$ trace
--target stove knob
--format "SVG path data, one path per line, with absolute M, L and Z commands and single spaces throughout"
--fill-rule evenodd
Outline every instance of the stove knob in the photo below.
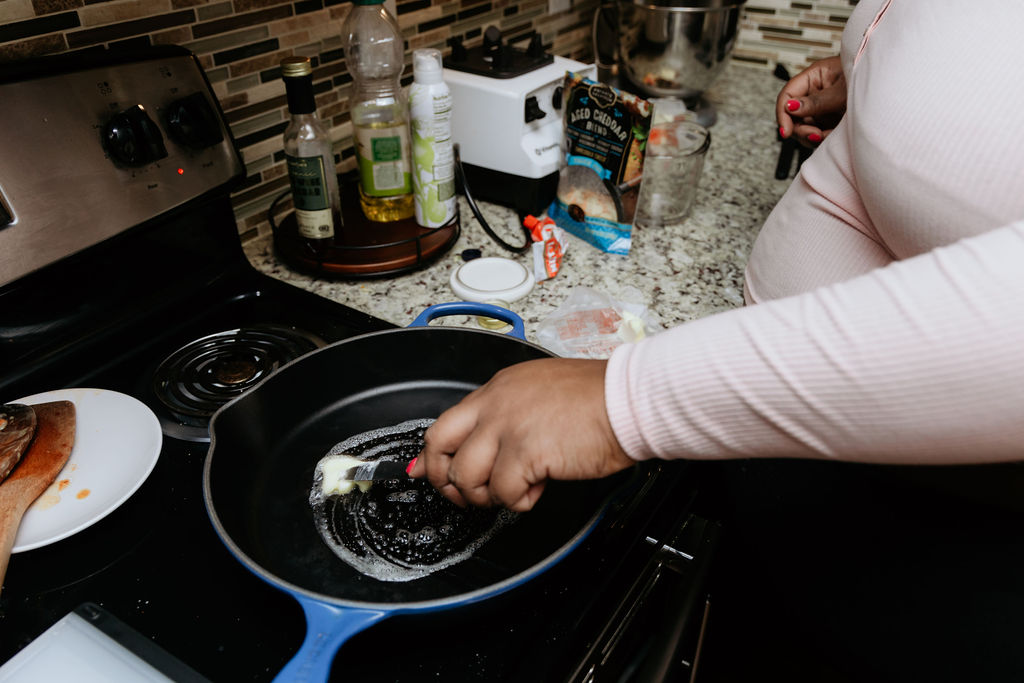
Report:
M 165 121 L 169 135 L 178 144 L 196 150 L 200 150 L 220 143 L 223 139 L 218 116 L 202 93 L 196 92 L 184 98 L 174 101 L 166 108 Z
M 142 166 L 167 156 L 162 134 L 157 126 L 149 117 L 142 105 L 136 105 L 113 116 L 103 128 L 103 138 L 107 149 L 113 158 L 129 166 Z
M 546 112 L 539 106 L 539 102 L 535 96 L 529 96 L 525 102 L 525 122 L 528 123 L 532 121 L 541 119 L 546 116 Z

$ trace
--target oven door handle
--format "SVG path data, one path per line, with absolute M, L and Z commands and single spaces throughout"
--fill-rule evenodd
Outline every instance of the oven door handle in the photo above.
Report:
M 654 557 L 669 572 L 663 572 L 663 578 L 676 574 L 680 575 L 659 601 L 661 610 L 642 660 L 638 662 L 632 681 L 647 681 L 684 680 L 682 674 L 689 669 L 689 682 L 695 681 L 710 605 L 710 597 L 707 588 L 709 574 L 721 526 L 691 515 L 680 534 L 681 538 L 670 544 L 662 544 Z
M 610 625 L 593 644 L 587 657 L 568 680 L 572 683 L 592 683 L 605 680 L 615 680 L 621 683 L 674 680 L 694 680 L 709 607 L 708 577 L 720 533 L 720 525 L 689 513 L 674 527 L 675 531 L 665 543 L 648 537 L 646 542 L 658 547 L 638 576 L 626 599 L 620 604 Z

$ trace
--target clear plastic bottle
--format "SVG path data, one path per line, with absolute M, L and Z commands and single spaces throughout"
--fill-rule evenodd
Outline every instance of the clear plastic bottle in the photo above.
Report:
M 322 255 L 332 243 L 336 231 L 341 228 L 340 196 L 332 145 L 329 135 L 317 116 L 312 81 L 312 67 L 309 57 L 290 57 L 281 61 L 282 77 L 285 83 L 291 120 L 284 133 L 284 148 L 299 234 L 315 254 Z
M 366 217 L 374 221 L 393 221 L 411 217 L 414 213 L 407 104 L 399 83 L 404 65 L 404 44 L 397 22 L 380 0 L 354 0 L 354 4 L 342 28 L 342 39 L 347 67 L 353 79 L 350 108 L 360 180 L 360 203 Z
M 443 79 L 441 51 L 428 48 L 415 50 L 413 54 L 414 81 L 409 92 L 412 144 L 413 181 L 416 222 L 423 227 L 440 227 L 445 225 L 455 216 L 456 208 L 453 144 L 451 131 L 452 97 L 449 88 Z

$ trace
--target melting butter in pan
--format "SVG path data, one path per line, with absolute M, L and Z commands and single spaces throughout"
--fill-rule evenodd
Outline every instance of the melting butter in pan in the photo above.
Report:
M 364 465 L 366 461 L 347 455 L 327 455 L 318 462 L 314 474 L 314 482 L 320 481 L 320 490 L 323 497 L 347 494 L 358 487 L 362 492 L 366 492 L 372 485 L 372 481 L 352 481 L 344 478 L 346 472 L 353 467 Z

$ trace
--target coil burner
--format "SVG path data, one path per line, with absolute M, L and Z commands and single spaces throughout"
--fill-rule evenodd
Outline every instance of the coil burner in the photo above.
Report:
M 286 363 L 327 344 L 322 339 L 310 333 L 283 326 L 260 325 L 223 331 L 193 340 L 167 357 L 156 369 L 153 380 L 153 391 L 167 411 L 159 411 L 164 434 L 189 441 L 209 441 L 208 426 L 210 418 L 223 405 L 256 385 Z

